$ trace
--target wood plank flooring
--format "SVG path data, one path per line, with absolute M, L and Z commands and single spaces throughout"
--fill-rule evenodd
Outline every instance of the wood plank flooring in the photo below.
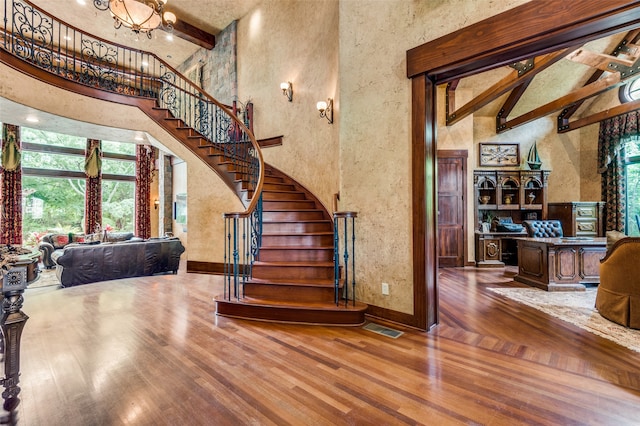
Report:
M 65 289 L 45 288 L 26 290 L 23 310 L 29 317 L 22 337 L 20 425 L 398 425 L 402 424 L 453 425 L 638 425 L 640 421 L 640 354 L 486 290 L 490 286 L 523 286 L 513 281 L 513 270 L 440 269 L 440 325 L 430 334 L 393 325 L 405 333 L 396 340 L 356 327 L 321 327 L 255 322 L 216 317 L 212 298 L 221 292 L 221 277 L 185 273 L 103 282 Z

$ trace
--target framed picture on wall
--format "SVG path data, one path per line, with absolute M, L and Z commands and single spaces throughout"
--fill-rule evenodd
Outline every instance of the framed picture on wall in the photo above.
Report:
M 479 143 L 479 166 L 496 167 L 519 166 L 520 162 L 519 147 L 519 143 Z

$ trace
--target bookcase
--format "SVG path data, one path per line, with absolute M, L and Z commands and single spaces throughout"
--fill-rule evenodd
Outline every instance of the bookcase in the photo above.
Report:
M 513 237 L 526 235 L 526 232 L 499 232 L 495 227 L 495 219 L 519 224 L 526 220 L 546 219 L 548 214 L 547 195 L 548 179 L 551 171 L 541 170 L 495 170 L 483 169 L 474 171 L 474 185 L 475 195 L 474 206 L 476 263 L 477 267 L 497 267 L 504 266 L 505 262 L 512 263 L 516 260 L 516 243 L 512 241 Z

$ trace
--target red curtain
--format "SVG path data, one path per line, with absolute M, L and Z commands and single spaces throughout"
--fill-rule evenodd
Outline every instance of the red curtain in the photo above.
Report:
M 152 173 L 154 169 L 155 149 L 147 145 L 137 145 L 136 150 L 136 183 L 135 206 L 135 232 L 136 236 L 146 239 L 151 237 L 151 221 L 150 200 Z
M 86 159 L 85 171 L 86 175 L 85 214 L 85 234 L 92 234 L 101 231 L 102 213 L 102 192 L 101 187 L 102 175 L 100 166 L 101 152 L 101 141 L 94 139 L 87 139 L 85 155 Z M 97 168 L 97 176 L 95 175 Z
M 2 129 L 2 170 L 1 189 L 2 195 L 1 206 L 0 244 L 5 244 L 22 245 L 22 186 L 21 181 L 22 175 L 20 161 L 20 127 L 15 125 L 7 124 L 3 124 Z

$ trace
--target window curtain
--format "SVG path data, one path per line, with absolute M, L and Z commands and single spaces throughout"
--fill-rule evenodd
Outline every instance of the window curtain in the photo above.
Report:
M 2 128 L 2 138 L 1 142 L 2 148 L 1 156 L 2 162 L 2 169 L 1 190 L 2 196 L 1 205 L 0 244 L 22 245 L 22 183 L 21 185 L 22 174 L 20 160 L 21 155 L 20 148 L 20 126 L 3 123 Z
M 136 177 L 135 200 L 135 232 L 136 236 L 146 239 L 151 237 L 151 223 L 150 198 L 152 177 L 152 173 L 154 169 L 155 149 L 148 145 L 137 145 L 136 150 Z
M 625 142 L 632 138 L 639 138 L 638 120 L 640 112 L 635 111 L 602 121 L 600 125 L 598 145 L 598 171 L 601 175 L 601 190 L 602 198 L 606 203 L 606 230 L 613 230 L 624 231 L 626 215 L 626 193 L 624 173 L 625 147 Z
M 101 232 L 102 212 L 102 194 L 101 185 L 102 177 L 101 173 L 102 159 L 101 141 L 94 139 L 87 139 L 85 155 L 86 195 L 85 193 L 85 234 L 91 234 Z

